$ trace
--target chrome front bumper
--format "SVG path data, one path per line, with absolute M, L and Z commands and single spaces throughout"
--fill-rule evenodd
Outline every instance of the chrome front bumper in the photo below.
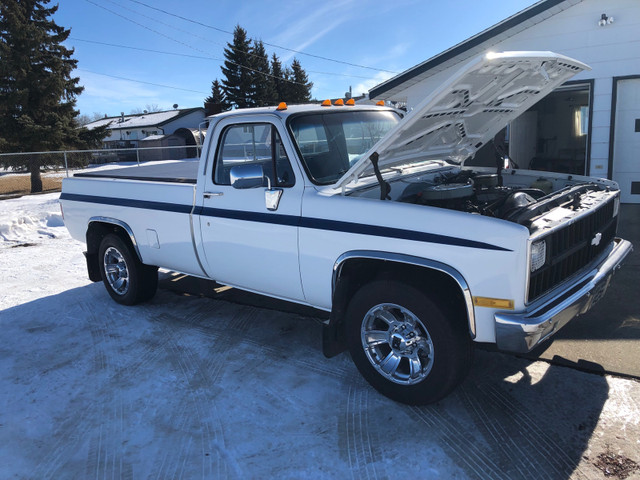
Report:
M 588 272 L 572 282 L 559 292 L 554 292 L 536 302 L 524 311 L 519 313 L 499 312 L 495 314 L 496 328 L 496 343 L 498 348 L 505 351 L 520 353 L 528 352 L 549 338 L 576 316 L 586 313 L 594 304 L 604 296 L 613 274 L 617 270 L 624 259 L 632 250 L 632 243 L 619 238 L 615 238 L 611 249 L 601 257 L 599 263 Z

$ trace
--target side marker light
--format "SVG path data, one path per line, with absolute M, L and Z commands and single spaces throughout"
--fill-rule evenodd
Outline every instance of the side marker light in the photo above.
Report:
M 482 307 L 501 309 L 512 310 L 514 309 L 514 301 L 506 299 L 500 299 L 484 297 L 473 297 L 473 302 L 475 306 Z

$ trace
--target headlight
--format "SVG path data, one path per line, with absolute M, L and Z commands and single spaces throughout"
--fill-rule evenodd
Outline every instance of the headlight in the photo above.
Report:
M 531 245 L 531 253 L 530 268 L 531 272 L 536 271 L 544 265 L 546 261 L 546 241 L 542 240 L 543 241 L 536 242 Z

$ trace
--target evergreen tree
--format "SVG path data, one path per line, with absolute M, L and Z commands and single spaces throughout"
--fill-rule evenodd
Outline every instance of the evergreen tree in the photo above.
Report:
M 70 76 L 78 61 L 72 58 L 73 50 L 61 45 L 69 36 L 71 30 L 58 26 L 51 18 L 58 6 L 46 7 L 50 0 L 1 0 L 0 5 L 0 152 L 49 151 L 82 147 L 97 143 L 106 135 L 106 128 L 90 130 L 80 128 L 75 118 L 80 113 L 75 110 L 76 97 L 84 90 L 78 84 L 79 78 Z M 31 175 L 31 192 L 43 191 L 40 170 L 45 161 L 41 156 L 17 156 L 10 163 L 15 167 L 27 167 Z
M 250 42 L 244 29 L 237 25 L 234 30 L 234 34 L 233 43 L 228 43 L 224 51 L 224 55 L 225 59 L 224 64 L 221 68 L 224 78 L 222 81 L 224 93 L 228 102 L 231 107 L 241 108 L 254 106 L 250 94 L 252 86 L 252 77 L 250 67 Z
M 221 68 L 223 75 L 222 88 L 228 108 L 239 108 L 259 106 L 274 105 L 282 101 L 290 103 L 308 103 L 311 99 L 311 89 L 313 85 L 298 60 L 294 58 L 291 67 L 284 67 L 275 52 L 272 56 L 270 62 L 262 41 L 250 41 L 245 30 L 237 24 L 234 32 L 233 43 L 228 43 L 224 51 L 225 61 Z
M 288 101 L 292 103 L 308 103 L 311 99 L 311 90 L 313 83 L 309 81 L 308 77 L 298 60 L 294 57 L 291 67 L 291 72 L 288 78 L 291 82 L 289 85 L 289 94 L 290 98 Z
M 273 76 L 273 80 L 275 93 L 275 104 L 286 100 L 286 95 L 287 83 L 284 70 L 283 71 L 282 65 L 279 59 L 274 52 L 271 59 L 271 72 Z
M 212 110 L 217 113 L 229 110 L 230 106 L 227 101 L 224 92 L 223 87 L 217 79 L 212 82 L 211 95 L 204 100 L 205 104 L 212 104 Z
M 276 101 L 276 93 L 268 56 L 266 52 L 262 41 L 254 41 L 251 51 L 250 64 L 252 79 L 252 86 L 250 94 L 254 106 L 261 106 L 274 105 Z
M 281 86 L 283 99 L 281 100 L 291 104 L 295 103 L 293 99 L 294 97 L 294 93 L 292 89 L 293 85 L 292 80 L 292 71 L 289 67 L 285 67 L 282 73 L 282 82 Z

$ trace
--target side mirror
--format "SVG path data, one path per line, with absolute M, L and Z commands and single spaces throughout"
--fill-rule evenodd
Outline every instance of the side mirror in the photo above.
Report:
M 268 210 L 273 211 L 277 211 L 283 191 L 281 188 L 272 188 L 271 182 L 269 178 L 264 176 L 264 172 L 262 166 L 257 164 L 245 164 L 232 167 L 230 171 L 230 182 L 234 189 L 248 189 L 264 186 L 265 177 L 267 181 L 267 187 L 265 191 L 265 205 Z
M 246 189 L 260 187 L 264 186 L 264 174 L 262 166 L 258 164 L 246 164 L 232 167 L 230 171 L 230 182 L 233 187 L 237 189 Z

